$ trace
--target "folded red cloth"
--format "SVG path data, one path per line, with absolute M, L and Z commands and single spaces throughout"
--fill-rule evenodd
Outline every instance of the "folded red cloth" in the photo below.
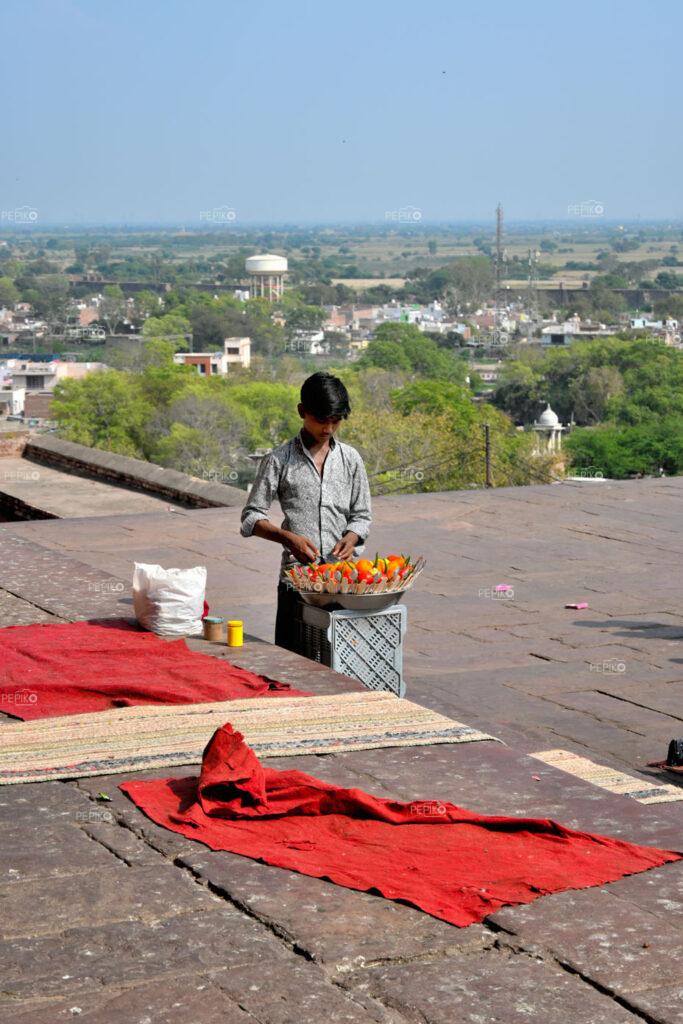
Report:
M 204 752 L 200 777 L 126 782 L 119 787 L 155 822 L 217 850 L 226 850 L 362 891 L 376 890 L 388 898 L 408 902 L 434 916 L 461 927 L 479 921 L 503 905 L 527 903 L 544 894 L 602 884 L 682 857 L 681 853 L 634 845 L 615 839 L 572 830 L 552 821 L 480 815 L 443 801 L 420 801 L 409 804 L 378 798 L 357 789 L 342 789 L 297 771 L 266 770 L 229 723 L 215 733 Z
M 274 696 L 309 696 L 307 692 L 294 690 L 288 685 L 237 667 L 222 659 L 191 651 L 184 639 L 166 640 L 150 632 L 142 631 L 123 618 L 61 624 L 40 624 L 0 628 L 0 711 L 25 720 L 97 711 L 108 708 L 147 704 L 188 704 Z

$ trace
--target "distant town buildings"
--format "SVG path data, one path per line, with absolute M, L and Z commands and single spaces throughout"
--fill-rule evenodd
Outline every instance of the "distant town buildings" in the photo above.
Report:
M 7 358 L 0 362 L 0 418 L 11 416 L 21 416 L 25 419 L 50 419 L 50 404 L 57 382 L 66 379 L 83 379 L 87 374 L 108 370 L 106 364 L 99 362 L 74 362 L 61 360 L 57 357 L 42 356 L 35 360 L 28 358 Z
M 590 321 L 583 322 L 576 316 L 562 323 L 552 322 L 541 329 L 541 343 L 545 346 L 561 346 L 568 347 L 574 339 L 580 339 L 589 340 L 600 337 L 609 337 L 621 328 L 617 325 L 606 325 L 602 323 L 594 323 Z
M 247 337 L 236 337 L 224 339 L 224 352 L 186 353 L 176 353 L 173 357 L 174 363 L 181 365 L 195 366 L 200 376 L 208 376 L 215 375 L 226 376 L 231 365 L 249 368 L 251 359 L 251 340 Z

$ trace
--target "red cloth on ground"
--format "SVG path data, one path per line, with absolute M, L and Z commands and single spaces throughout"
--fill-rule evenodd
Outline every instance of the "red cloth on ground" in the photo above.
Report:
M 155 822 L 217 850 L 226 850 L 362 891 L 378 891 L 389 899 L 405 901 L 457 926 L 465 926 L 482 919 L 504 905 L 527 903 L 541 895 L 568 889 L 598 885 L 680 858 L 683 854 L 635 845 L 602 836 L 571 830 L 552 821 L 480 815 L 441 801 L 423 801 L 407 804 L 333 786 L 295 770 L 281 771 L 265 769 L 229 723 L 215 733 L 205 751 L 200 777 L 126 782 L 119 787 Z
M 97 711 L 110 708 L 149 704 L 188 704 L 276 696 L 310 696 L 282 683 L 234 666 L 224 660 L 189 650 L 184 639 L 166 640 L 153 633 L 141 631 L 122 618 L 61 624 L 39 624 L 0 628 L 0 710 L 25 720 Z

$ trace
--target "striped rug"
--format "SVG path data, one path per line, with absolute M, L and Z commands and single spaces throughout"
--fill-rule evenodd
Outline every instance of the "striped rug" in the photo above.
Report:
M 613 793 L 630 797 L 644 804 L 651 804 L 683 800 L 683 788 L 673 785 L 658 785 L 639 779 L 617 770 L 597 764 L 584 757 L 565 750 L 557 749 L 529 754 L 534 758 Z
M 491 736 L 385 691 L 288 699 L 275 701 L 271 698 L 188 705 L 146 705 L 4 725 L 0 727 L 0 784 L 71 778 L 201 763 L 203 749 L 215 730 L 229 721 L 240 732 L 259 757 L 342 752 L 348 750 L 494 740 Z

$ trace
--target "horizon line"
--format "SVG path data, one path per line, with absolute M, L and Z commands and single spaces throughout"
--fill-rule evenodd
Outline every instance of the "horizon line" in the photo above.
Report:
M 489 220 L 471 219 L 467 220 L 421 220 L 416 222 L 358 221 L 322 221 L 244 221 L 239 223 L 188 225 L 187 221 L 178 220 L 160 221 L 101 221 L 47 222 L 41 225 L 33 224 L 0 223 L 0 234 L 35 236 L 48 231 L 65 231 L 90 229 L 147 230 L 151 229 L 182 232 L 188 234 L 238 234 L 244 231 L 271 229 L 285 230 L 315 229 L 383 228 L 398 233 L 417 233 L 426 228 L 431 230 L 460 227 L 474 227 L 487 229 L 495 233 L 495 223 Z M 630 228 L 656 227 L 683 228 L 683 218 L 670 218 L 634 219 L 579 216 L 570 220 L 545 218 L 513 219 L 506 218 L 506 229 L 513 227 L 559 227 L 564 229 L 589 230 L 603 227 Z

